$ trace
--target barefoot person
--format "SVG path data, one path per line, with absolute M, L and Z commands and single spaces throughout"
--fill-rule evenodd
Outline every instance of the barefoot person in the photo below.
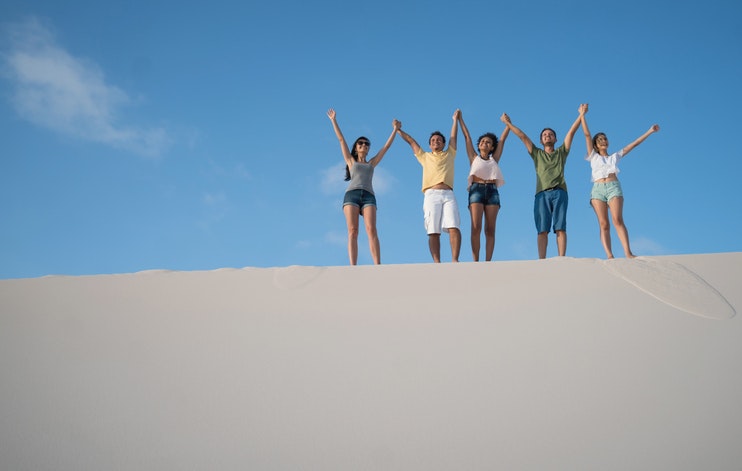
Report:
M 460 219 L 457 202 L 453 191 L 454 179 L 454 161 L 456 154 L 459 109 L 453 114 L 453 123 L 448 148 L 445 148 L 445 137 L 438 130 L 432 133 L 429 140 L 430 152 L 424 151 L 414 139 L 399 127 L 398 132 L 403 139 L 410 145 L 415 156 L 423 168 L 423 177 L 422 190 L 424 194 L 424 202 L 423 206 L 425 227 L 428 235 L 429 250 L 435 263 L 440 263 L 440 238 L 442 230 L 448 232 L 453 262 L 458 262 L 461 244 Z
M 341 149 L 346 165 L 346 181 L 350 181 L 345 193 L 343 206 L 348 232 L 348 253 L 351 266 L 357 264 L 358 250 L 359 215 L 363 216 L 371 254 L 374 264 L 381 264 L 380 247 L 376 225 L 376 200 L 372 184 L 374 169 L 380 162 L 391 145 L 401 124 L 397 120 L 393 120 L 393 130 L 385 144 L 374 157 L 367 161 L 370 149 L 370 140 L 362 136 L 356 139 L 350 151 L 337 122 L 335 110 L 331 109 L 326 113 L 331 121 L 336 135 L 340 143 Z
M 642 135 L 616 153 L 608 154 L 608 137 L 601 132 L 592 137 L 588 127 L 584 113 L 581 117 L 582 126 L 586 141 L 587 153 L 586 159 L 590 162 L 592 171 L 591 176 L 593 183 L 590 202 L 594 210 L 598 220 L 601 241 L 608 259 L 614 258 L 612 251 L 608 212 L 610 211 L 612 222 L 627 258 L 635 258 L 630 247 L 628 232 L 623 219 L 623 205 L 624 199 L 621 185 L 617 177 L 619 170 L 616 163 L 653 133 L 658 132 L 660 128 L 656 123 Z
M 568 202 L 567 186 L 564 175 L 564 168 L 570 149 L 573 137 L 580 124 L 581 117 L 587 110 L 587 105 L 579 105 L 579 115 L 568 131 L 561 146 L 554 148 L 557 141 L 556 132 L 550 128 L 543 129 L 539 137 L 544 149 L 536 147 L 528 136 L 513 124 L 507 114 L 503 115 L 505 123 L 515 135 L 519 137 L 524 144 L 528 153 L 533 160 L 537 178 L 536 192 L 534 202 L 534 218 L 537 231 L 537 243 L 539 260 L 546 257 L 548 241 L 548 234 L 552 226 L 556 235 L 558 255 L 563 257 L 566 253 L 567 242 L 566 221 Z
M 470 163 L 470 171 L 468 180 L 469 204 L 469 209 L 471 217 L 471 233 L 470 237 L 473 261 L 479 261 L 482 221 L 484 216 L 485 248 L 485 258 L 487 262 L 492 260 L 495 243 L 496 220 L 501 206 L 498 188 L 505 183 L 499 164 L 505 141 L 510 131 L 507 125 L 503 131 L 499 140 L 495 134 L 488 132 L 479 137 L 477 143 L 478 153 L 474 148 L 470 133 L 464 121 L 463 114 L 459 114 L 459 123 L 466 142 L 467 153 Z

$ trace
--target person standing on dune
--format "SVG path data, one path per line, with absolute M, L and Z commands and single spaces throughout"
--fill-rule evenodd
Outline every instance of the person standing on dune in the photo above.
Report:
M 424 196 L 423 206 L 425 227 L 427 232 L 429 249 L 434 262 L 440 264 L 440 236 L 442 231 L 448 232 L 451 248 L 452 262 L 458 262 L 461 246 L 460 219 L 457 202 L 453 191 L 454 181 L 454 160 L 456 155 L 459 109 L 454 114 L 448 148 L 445 148 L 446 140 L 442 133 L 434 130 L 429 139 L 430 151 L 424 151 L 416 141 L 400 127 L 397 131 L 404 140 L 410 145 L 415 156 L 423 168 L 423 176 L 422 189 Z

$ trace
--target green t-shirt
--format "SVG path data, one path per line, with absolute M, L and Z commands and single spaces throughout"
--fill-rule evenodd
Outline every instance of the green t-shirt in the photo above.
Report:
M 569 151 L 565 148 L 564 143 L 552 153 L 548 153 L 542 149 L 534 146 L 530 155 L 534 162 L 537 178 L 536 193 L 557 187 L 567 191 L 567 187 L 564 175 L 564 170 L 566 161 Z

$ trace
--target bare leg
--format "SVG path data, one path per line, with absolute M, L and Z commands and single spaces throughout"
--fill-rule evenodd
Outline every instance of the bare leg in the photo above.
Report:
M 567 235 L 566 231 L 561 231 L 556 231 L 555 230 L 556 234 L 558 253 L 559 256 L 566 256 L 567 239 Z
M 459 257 L 460 253 L 461 243 L 461 231 L 457 228 L 449 228 L 448 231 L 450 241 L 452 256 L 452 262 L 458 262 Z
M 370 251 L 375 264 L 380 264 L 380 243 L 378 237 L 376 226 L 376 219 L 377 209 L 374 205 L 364 206 L 363 213 L 365 227 L 368 238 Z
M 440 234 L 428 234 L 429 240 L 429 249 L 434 262 L 436 263 L 440 263 Z
M 482 203 L 473 203 L 469 205 L 471 217 L 471 238 L 472 256 L 474 261 L 479 261 L 480 243 L 482 224 L 482 219 L 484 207 Z
M 352 265 L 357 265 L 357 260 L 358 250 L 357 243 L 359 227 L 359 216 L 360 210 L 357 206 L 351 205 L 344 205 L 343 210 L 345 215 L 348 233 L 348 253 L 351 266 Z
M 628 232 L 623 219 L 623 214 L 622 216 L 624 198 L 620 196 L 611 199 L 608 203 L 615 229 L 623 247 L 626 258 L 633 258 L 635 257 L 630 248 Z
M 545 259 L 546 257 L 548 241 L 548 232 L 541 232 L 543 233 L 538 233 L 537 240 L 538 251 L 539 259 Z
M 598 220 L 601 242 L 606 253 L 607 258 L 610 259 L 614 258 L 612 252 L 612 248 L 608 215 L 608 204 L 596 199 L 591 199 L 591 204 L 596 214 Z
M 484 229 L 486 241 L 486 261 L 491 261 L 493 256 L 495 241 L 496 218 L 499 212 L 500 206 L 493 205 L 485 206 L 485 227 Z

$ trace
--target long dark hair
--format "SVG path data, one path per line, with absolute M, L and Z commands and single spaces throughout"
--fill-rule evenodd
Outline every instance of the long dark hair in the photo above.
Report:
M 487 132 L 478 138 L 477 143 L 477 147 L 478 147 L 482 139 L 486 137 L 491 139 L 493 143 L 493 147 L 492 152 L 489 153 L 488 157 L 493 155 L 498 146 L 499 142 L 497 136 L 491 132 Z
M 360 136 L 354 142 L 350 152 L 354 160 L 358 162 L 358 157 L 356 149 L 359 141 L 362 140 L 369 142 L 369 150 L 370 148 L 370 140 L 364 136 Z M 344 180 L 348 182 L 351 178 L 350 171 L 348 166 L 346 163 L 345 170 L 345 176 Z

